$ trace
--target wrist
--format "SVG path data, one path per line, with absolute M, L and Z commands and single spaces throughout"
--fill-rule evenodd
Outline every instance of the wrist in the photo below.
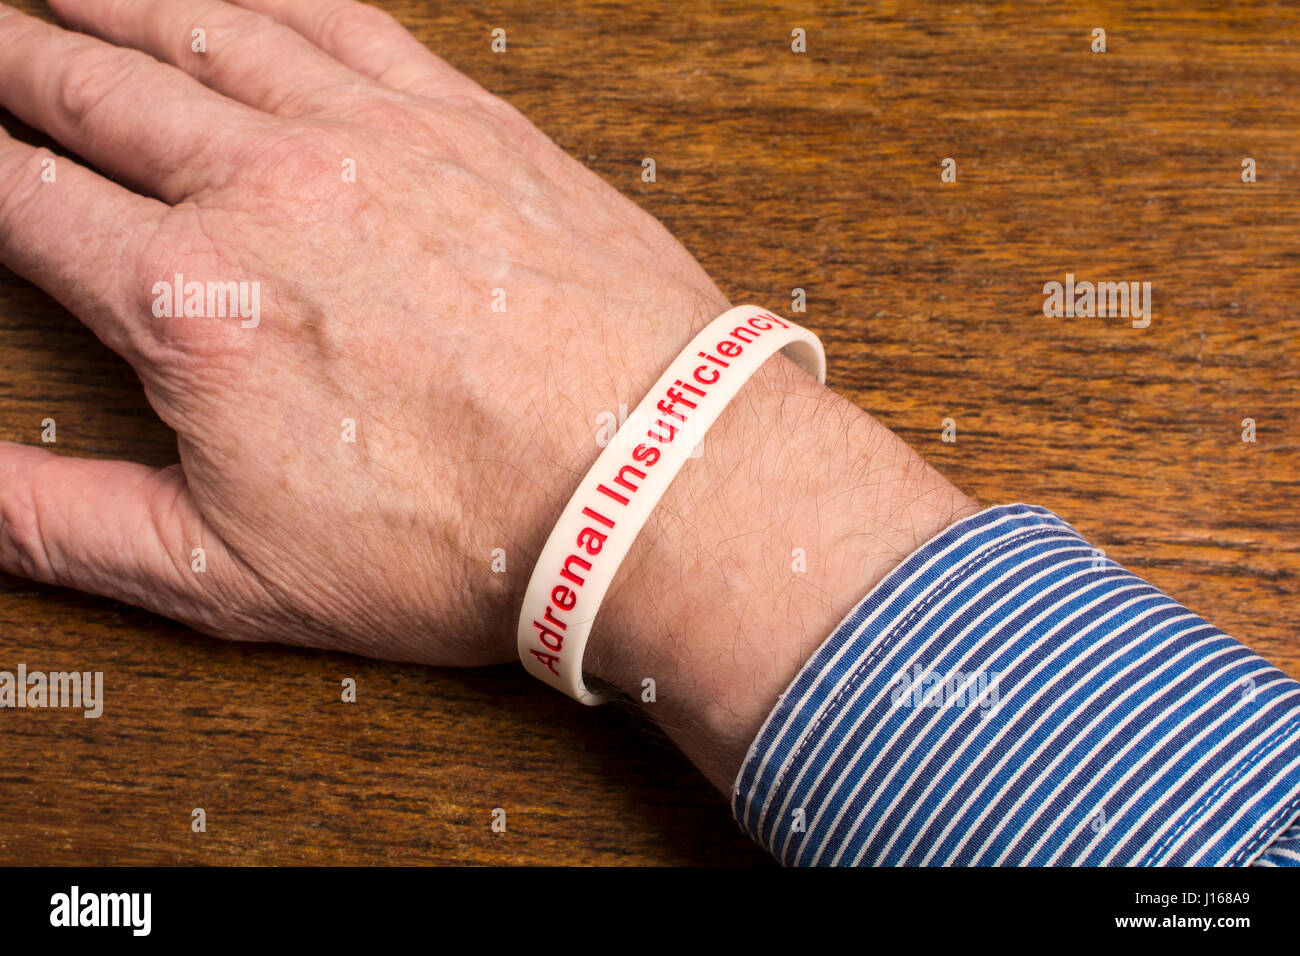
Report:
M 922 461 L 903 442 L 860 409 L 823 386 L 778 355 L 754 376 L 703 440 L 701 456 L 689 462 L 666 493 L 622 566 L 599 616 L 586 653 L 585 671 L 625 691 L 654 718 L 716 785 L 726 791 L 762 721 L 805 661 L 856 603 L 909 553 L 955 520 L 977 511 L 976 505 Z M 646 679 L 654 680 L 654 702 L 641 702 Z

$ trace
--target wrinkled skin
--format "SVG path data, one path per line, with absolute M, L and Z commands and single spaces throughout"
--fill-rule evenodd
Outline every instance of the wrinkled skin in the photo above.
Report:
M 383 13 L 348 1 L 56 0 L 50 6 L 79 36 L 0 6 L 0 97 L 3 106 L 114 179 L 59 157 L 56 184 L 40 180 L 45 152 L 0 135 L 0 257 L 11 268 L 45 288 L 135 367 L 154 409 L 178 433 L 181 465 L 157 471 L 132 463 L 77 460 L 9 443 L 0 455 L 3 495 L 0 564 L 9 572 L 122 598 L 223 637 L 307 644 L 438 664 L 480 664 L 514 657 L 510 619 L 539 541 L 595 452 L 596 416 L 640 396 L 695 329 L 729 306 L 710 278 L 660 224 L 564 153 L 517 111 L 444 64 Z M 154 317 L 154 286 L 178 273 L 188 281 L 260 282 L 261 324 L 245 329 L 238 318 Z M 505 549 L 510 574 L 491 573 L 492 549 Z M 206 30 L 207 53 L 189 50 L 195 26 Z M 206 549 L 206 572 L 192 571 L 193 548 Z M 343 441 L 345 418 L 355 421 L 355 443 Z M 495 290 L 504 290 L 505 312 L 493 310 Z M 341 174 L 355 160 L 356 182 Z

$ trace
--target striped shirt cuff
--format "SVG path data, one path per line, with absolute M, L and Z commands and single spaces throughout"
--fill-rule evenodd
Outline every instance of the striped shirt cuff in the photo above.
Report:
M 1300 685 L 1241 644 L 1107 558 L 1046 508 L 1018 504 L 994 507 L 953 525 L 904 561 L 850 613 L 787 688 L 750 748 L 733 788 L 733 809 L 741 828 L 786 865 L 1236 865 L 1287 862 L 1296 855 L 1285 834 L 1300 814 Z

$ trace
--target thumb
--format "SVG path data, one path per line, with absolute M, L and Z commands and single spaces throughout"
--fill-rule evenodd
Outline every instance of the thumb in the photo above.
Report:
M 214 633 L 234 638 L 236 608 L 245 604 L 252 577 L 209 526 L 198 509 L 180 464 L 158 469 L 131 462 L 73 458 L 10 442 L 0 442 L 0 570 L 44 583 L 70 587 L 125 601 Z

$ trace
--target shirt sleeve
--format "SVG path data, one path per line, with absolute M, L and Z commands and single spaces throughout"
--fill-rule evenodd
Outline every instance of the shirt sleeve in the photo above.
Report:
M 1300 865 L 1300 685 L 1244 646 L 1094 549 L 1068 524 L 1045 508 L 1017 504 L 994 507 L 953 525 L 909 557 L 859 603 L 808 661 L 777 703 L 751 746 L 733 787 L 733 810 L 742 829 L 786 865 L 1102 865 Z

